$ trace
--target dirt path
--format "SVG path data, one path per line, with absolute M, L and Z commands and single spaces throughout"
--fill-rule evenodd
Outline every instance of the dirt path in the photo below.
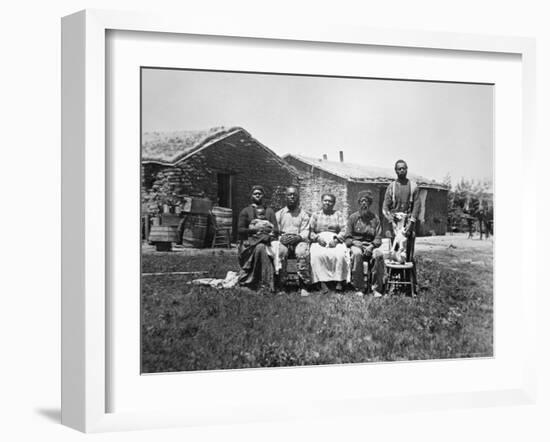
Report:
M 470 250 L 474 249 L 482 251 L 490 251 L 493 246 L 493 236 L 488 239 L 479 240 L 479 236 L 475 236 L 474 239 L 468 239 L 466 233 L 457 234 L 442 236 L 437 236 L 419 237 L 416 239 L 415 248 L 417 252 L 447 249 L 466 249 Z
M 417 238 L 415 246 L 415 256 L 422 258 L 424 262 L 436 261 L 444 268 L 455 271 L 464 265 L 472 266 L 479 269 L 483 268 L 489 270 L 493 268 L 493 238 L 479 240 L 479 238 L 471 239 L 467 239 L 467 234 L 454 234 L 456 235 L 425 237 Z
M 493 245 L 493 238 L 479 240 L 478 235 L 473 239 L 467 239 L 467 234 L 459 234 L 440 236 L 418 237 L 415 244 L 416 252 L 420 253 L 434 251 L 438 251 L 446 249 L 459 251 L 462 250 L 477 250 L 487 252 L 491 252 Z M 194 256 L 213 255 L 236 255 L 238 250 L 234 247 L 231 249 L 223 249 L 219 248 L 215 249 L 208 248 L 204 249 L 198 249 L 184 248 L 181 246 L 174 246 L 173 252 Z M 147 254 L 152 253 L 171 253 L 169 252 L 157 252 L 154 246 L 144 243 L 142 246 L 142 252 Z

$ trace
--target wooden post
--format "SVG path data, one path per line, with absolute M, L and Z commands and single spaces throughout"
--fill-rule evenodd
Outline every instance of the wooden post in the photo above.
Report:
M 149 218 L 148 214 L 143 214 L 142 217 L 142 221 L 144 224 L 144 231 L 145 241 L 148 241 L 149 237 L 149 229 L 150 231 L 149 222 Z

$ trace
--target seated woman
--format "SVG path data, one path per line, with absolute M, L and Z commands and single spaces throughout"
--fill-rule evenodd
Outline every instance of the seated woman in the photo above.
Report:
M 381 296 L 384 288 L 384 273 L 385 273 L 383 253 L 378 249 L 381 245 L 382 230 L 380 220 L 378 216 L 370 210 L 373 200 L 373 196 L 371 191 L 361 191 L 358 196 L 359 210 L 349 217 L 347 226 L 346 245 L 350 248 L 351 254 L 351 267 L 352 283 L 358 295 L 362 296 L 365 290 L 364 272 L 363 261 L 368 262 L 371 273 L 372 289 L 375 297 Z
M 334 210 L 336 199 L 334 195 L 325 193 L 322 197 L 322 209 L 312 215 L 310 223 L 310 239 L 312 243 L 310 249 L 311 278 L 313 283 L 320 283 L 322 292 L 326 293 L 328 289 L 325 282 L 336 281 L 336 291 L 342 290 L 342 285 L 350 280 L 350 262 L 349 253 L 344 243 L 346 229 L 346 225 L 342 213 Z
M 274 211 L 270 208 L 265 206 L 264 201 L 265 189 L 261 186 L 257 185 L 252 187 L 251 198 L 251 204 L 243 209 L 239 214 L 238 231 L 240 241 L 238 259 L 241 270 L 239 274 L 239 284 L 253 289 L 264 288 L 274 292 L 274 283 L 275 269 L 273 252 L 271 248 L 271 241 L 278 236 L 278 228 Z

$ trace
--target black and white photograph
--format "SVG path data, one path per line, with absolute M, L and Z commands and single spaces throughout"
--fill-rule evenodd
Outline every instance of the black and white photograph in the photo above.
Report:
M 251 72 L 237 72 L 141 67 L 141 373 L 159 373 L 493 357 L 494 325 L 493 258 L 494 84 Z
M 3 338 L 2 392 L 4 417 L 0 440 L 75 442 L 93 439 L 107 442 L 192 441 L 214 442 L 373 441 L 440 442 L 550 440 L 550 354 L 548 348 L 550 299 L 544 288 L 548 261 L 545 243 L 549 207 L 544 196 L 550 141 L 550 29 L 546 2 L 465 1 L 455 5 L 430 0 L 381 2 L 358 0 L 327 2 L 284 0 L 271 4 L 242 0 L 136 2 L 127 0 L 46 1 L 5 2 L 2 17 L 5 67 L 2 71 L 3 147 Z

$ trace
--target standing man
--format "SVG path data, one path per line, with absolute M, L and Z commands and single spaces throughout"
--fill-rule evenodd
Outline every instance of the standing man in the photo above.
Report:
M 407 239 L 406 256 L 406 260 L 409 262 L 414 253 L 414 245 L 416 233 L 417 220 L 420 212 L 420 207 L 419 190 L 415 182 L 407 178 L 408 167 L 406 161 L 399 159 L 395 164 L 396 180 L 389 184 L 386 190 L 382 211 L 384 216 L 390 223 L 395 228 L 397 222 L 405 217 L 404 230 L 404 234 Z
M 483 233 L 485 233 L 485 236 L 487 240 L 489 237 L 489 228 L 487 212 L 484 209 L 481 205 L 480 209 L 477 214 L 479 222 L 480 238 L 481 241 L 483 238 Z
M 287 258 L 290 256 L 295 256 L 297 261 L 297 271 L 299 279 L 301 296 L 308 296 L 309 294 L 307 287 L 311 284 L 309 254 L 309 246 L 308 242 L 310 215 L 299 207 L 299 195 L 297 187 L 293 186 L 289 186 L 286 190 L 286 206 L 276 213 L 276 218 L 280 233 L 280 242 L 279 253 L 281 260 L 282 267 L 281 272 L 281 280 L 283 283 L 286 279 L 286 272 Z

